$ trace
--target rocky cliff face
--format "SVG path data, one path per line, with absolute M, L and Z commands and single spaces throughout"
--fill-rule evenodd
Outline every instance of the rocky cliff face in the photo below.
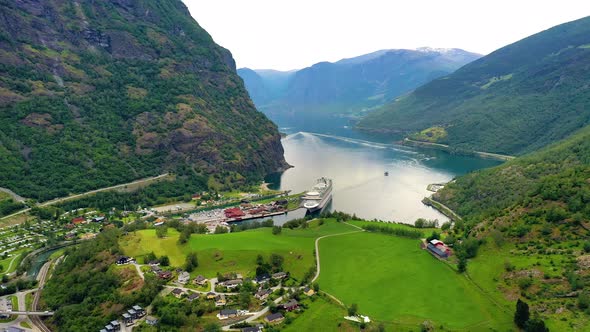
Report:
M 283 151 L 276 126 L 256 110 L 235 70 L 235 63 L 229 51 L 215 44 L 207 33 L 194 21 L 181 1 L 116 0 L 100 1 L 26 0 L 8 1 L 0 0 L 0 176 L 0 184 L 26 196 L 43 199 L 181 168 L 190 169 L 197 174 L 207 176 L 214 174 L 218 182 L 230 183 L 248 178 L 256 178 L 284 167 Z

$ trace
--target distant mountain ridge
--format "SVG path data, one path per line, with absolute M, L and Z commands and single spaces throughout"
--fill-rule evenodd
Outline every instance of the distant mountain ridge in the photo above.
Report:
M 480 57 L 480 55 L 457 49 L 443 49 L 421 48 L 416 50 L 396 49 L 382 50 L 352 58 L 344 59 L 333 63 L 321 62 L 300 70 L 288 72 L 254 70 L 246 68 L 239 69 L 238 73 L 244 80 L 246 87 L 257 107 L 273 119 L 322 114 L 358 114 L 380 105 L 429 81 L 452 72 L 463 65 Z
M 506 154 L 521 154 L 535 150 L 565 137 L 590 122 L 590 88 L 588 84 L 590 77 L 590 16 L 582 19 L 560 25 L 534 35 L 500 49 L 463 67 L 451 74 L 423 85 L 411 93 L 398 99 L 363 119 L 358 125 L 361 129 L 384 133 L 416 133 L 413 138 L 447 144 L 458 149 L 485 151 Z

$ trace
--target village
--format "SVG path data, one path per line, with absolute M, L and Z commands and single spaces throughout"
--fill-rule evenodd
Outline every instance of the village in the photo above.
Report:
M 285 318 L 286 313 L 304 312 L 305 308 L 299 301 L 312 298 L 317 293 L 317 284 L 315 289 L 305 286 L 294 285 L 288 272 L 282 271 L 257 276 L 253 278 L 246 278 L 238 273 L 229 273 L 212 278 L 207 278 L 202 275 L 191 277 L 190 273 L 182 269 L 169 266 L 162 266 L 158 259 L 140 264 L 132 257 L 122 256 L 115 262 L 117 266 L 133 265 L 141 274 L 142 279 L 151 274 L 165 283 L 161 295 L 171 301 L 193 305 L 197 303 L 205 308 L 205 315 L 209 314 L 217 320 L 224 328 L 245 331 L 262 331 L 266 326 L 281 323 Z M 109 323 L 99 332 L 126 331 L 143 323 L 150 325 L 158 325 L 159 318 L 148 314 L 142 307 L 135 305 L 122 314 L 120 318 Z

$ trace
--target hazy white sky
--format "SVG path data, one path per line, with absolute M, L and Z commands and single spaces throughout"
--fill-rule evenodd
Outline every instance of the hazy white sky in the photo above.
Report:
M 555 25 L 590 15 L 590 0 L 560 0 L 556 1 L 532 0 L 347 0 L 183 0 L 198 23 L 210 33 L 215 41 L 231 51 L 239 67 L 247 67 L 259 69 L 268 68 L 283 70 L 304 68 L 320 61 L 333 61 L 372 52 L 380 49 L 429 47 L 459 48 L 484 54 Z

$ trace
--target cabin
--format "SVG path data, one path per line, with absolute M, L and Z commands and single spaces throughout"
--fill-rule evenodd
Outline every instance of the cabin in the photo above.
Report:
M 215 299 L 217 296 L 217 294 L 213 292 L 209 292 L 206 294 L 206 298 L 209 299 Z
M 172 273 L 169 271 L 161 271 L 157 273 L 158 278 L 162 279 L 167 280 L 171 278 L 172 278 Z
M 236 317 L 238 314 L 237 310 L 233 309 L 222 309 L 218 315 L 217 314 L 218 319 L 222 320 L 230 318 Z
M 112 332 L 114 331 L 114 327 L 111 325 L 109 324 L 105 326 L 106 331 L 108 332 Z
M 292 299 L 287 302 L 281 305 L 282 308 L 287 311 L 292 311 L 298 308 L 298 302 L 294 299 Z
M 276 323 L 281 322 L 284 318 L 284 316 L 280 313 L 273 313 L 275 314 L 271 314 L 265 317 L 265 321 L 266 321 L 269 323 Z
M 283 272 L 280 272 L 272 274 L 272 279 L 278 280 L 286 278 L 288 276 L 287 273 Z
M 187 283 L 190 279 L 190 274 L 188 272 L 184 271 L 183 271 L 179 274 L 178 279 L 178 283 L 183 284 L 183 285 Z
M 266 290 L 262 290 L 258 291 L 255 295 L 255 299 L 256 298 L 262 301 L 265 300 L 272 294 L 272 290 L 268 289 L 264 289 Z
M 205 286 L 207 284 L 208 280 L 208 279 L 201 275 L 198 275 L 193 281 L 193 283 L 198 285 L 201 286 Z
M 179 288 L 174 288 L 176 289 L 173 289 L 171 293 L 177 298 L 180 298 L 184 293 L 184 291 Z
M 131 318 L 135 320 L 135 319 L 139 318 L 136 311 L 134 309 L 130 309 L 126 312 L 131 316 Z
M 188 296 L 187 298 L 189 302 L 191 302 L 199 298 L 200 296 L 200 294 L 195 292 L 191 292 Z
M 315 293 L 315 291 L 309 287 L 305 287 L 303 291 L 304 294 L 308 296 L 313 296 Z
M 225 298 L 225 295 L 221 294 L 220 294 L 215 297 L 215 305 L 218 306 L 222 306 L 226 305 L 227 302 Z
M 441 258 L 445 259 L 449 257 L 451 253 L 451 251 L 442 241 L 435 239 L 433 239 L 428 243 L 427 248 L 432 254 Z
M 146 323 L 149 325 L 153 326 L 157 325 L 158 321 L 158 319 L 156 317 L 152 316 L 147 316 L 146 319 Z

